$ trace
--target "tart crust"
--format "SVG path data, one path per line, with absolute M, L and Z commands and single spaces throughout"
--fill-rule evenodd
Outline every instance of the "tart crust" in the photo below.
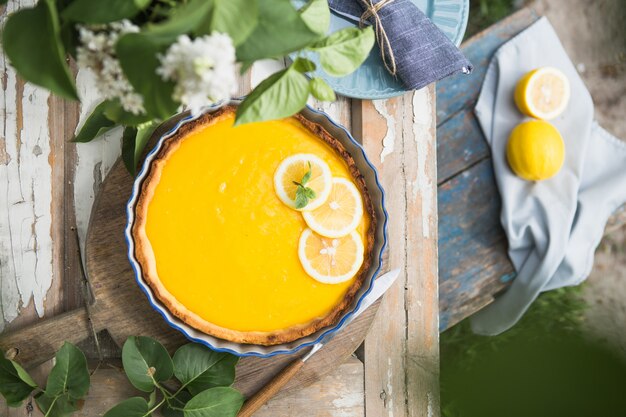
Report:
M 343 299 L 328 314 L 303 324 L 269 332 L 253 331 L 240 331 L 227 328 L 209 322 L 190 310 L 176 299 L 165 287 L 160 280 L 157 272 L 155 256 L 145 230 L 148 207 L 160 179 L 162 170 L 170 155 L 176 151 L 185 137 L 197 130 L 202 129 L 228 117 L 236 112 L 236 106 L 225 106 L 213 112 L 205 114 L 200 117 L 181 126 L 175 134 L 168 138 L 150 164 L 149 171 L 140 187 L 140 193 L 135 206 L 135 220 L 131 230 L 135 246 L 135 256 L 141 267 L 142 276 L 158 298 L 174 316 L 201 332 L 236 343 L 254 344 L 267 346 L 291 342 L 314 333 L 323 328 L 335 325 L 349 309 L 364 281 L 372 261 L 372 255 L 376 225 L 375 211 L 364 180 L 352 157 L 341 143 L 327 132 L 322 126 L 307 119 L 300 114 L 293 115 L 304 127 L 331 147 L 347 164 L 353 180 L 362 195 L 364 207 L 370 218 L 369 226 L 366 236 L 364 260 L 354 282 L 348 289 Z

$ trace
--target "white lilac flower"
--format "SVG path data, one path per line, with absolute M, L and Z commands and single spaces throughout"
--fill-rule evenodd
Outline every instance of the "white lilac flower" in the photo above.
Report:
M 181 35 L 174 44 L 170 46 L 165 55 L 160 56 L 161 65 L 156 72 L 165 80 L 175 81 L 174 98 L 189 108 L 193 114 L 197 114 L 204 107 L 229 98 L 236 92 L 236 61 L 235 50 L 231 38 L 225 34 L 215 32 L 210 35 L 206 35 L 192 40 L 187 35 Z
M 106 25 L 100 25 L 80 26 L 79 31 L 80 45 L 77 49 L 77 61 L 80 67 L 91 69 L 95 75 L 97 88 L 105 99 L 118 99 L 125 110 L 135 114 L 146 113 L 143 104 L 143 97 L 135 91 L 123 72 L 119 61 L 115 53 L 115 45 L 119 37 L 125 34 L 138 32 L 139 28 L 126 19 Z

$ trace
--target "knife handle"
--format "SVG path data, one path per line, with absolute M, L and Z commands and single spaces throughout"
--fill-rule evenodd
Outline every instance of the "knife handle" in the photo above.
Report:
M 262 388 L 245 402 L 236 417 L 250 417 L 260 408 L 285 386 L 290 379 L 302 368 L 305 362 L 300 359 L 297 359 L 292 362 L 282 370 L 270 381 Z

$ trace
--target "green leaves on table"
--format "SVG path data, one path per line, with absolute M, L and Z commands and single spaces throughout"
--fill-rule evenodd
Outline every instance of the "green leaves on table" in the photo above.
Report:
M 362 64 L 369 54 L 375 42 L 375 36 L 372 27 L 368 27 L 363 29 L 353 28 L 348 28 L 340 30 L 317 42 L 310 46 L 309 49 L 319 53 L 322 67 L 328 74 L 339 77 L 347 75 L 354 71 Z
M 214 31 L 228 34 L 232 39 L 235 46 L 240 44 L 247 39 L 257 25 L 259 14 L 259 2 L 247 0 L 210 0 L 212 7 L 208 17 L 195 32 L 197 35 L 210 34 Z M 268 1 L 264 0 L 261 3 Z
M 131 384 L 141 391 L 150 392 L 157 388 L 158 384 L 171 378 L 173 374 L 173 362 L 166 349 L 157 341 L 151 338 L 142 336 L 131 336 L 126 341 L 123 347 L 122 354 L 122 360 L 125 372 Z
M 20 405 L 24 399 L 26 399 L 37 386 L 37 385 L 30 376 L 19 364 L 0 355 L 0 391 L 9 406 L 16 407 Z
M 316 77 L 310 78 L 310 84 L 311 94 L 317 99 L 321 101 L 336 101 L 336 96 L 334 91 L 322 78 Z
M 61 38 L 61 31 L 57 9 L 53 0 L 40 0 L 34 8 L 24 8 L 14 13 L 7 18 L 2 34 L 2 46 L 11 63 L 23 78 L 33 83 L 41 86 L 62 97 L 77 100 L 78 96 L 72 75 L 65 60 L 66 53 Z
M 311 0 L 299 11 L 301 16 L 301 17 L 311 30 L 321 35 L 325 35 L 329 29 L 330 23 L 330 11 L 327 0 Z
M 231 386 L 235 378 L 235 368 L 238 358 L 232 355 L 213 351 L 202 345 L 192 343 L 181 346 L 175 353 L 172 361 L 167 351 L 158 341 L 147 337 L 128 337 L 122 351 L 122 359 L 125 371 L 131 383 L 141 391 L 150 392 L 149 398 L 135 397 L 118 404 L 106 413 L 104 417 L 144 417 L 159 409 L 165 417 L 210 417 L 217 416 L 224 417 L 235 416 L 243 403 L 243 396 Z M 174 376 L 180 384 L 180 388 L 175 392 L 171 392 L 162 384 Z
M 110 101 L 104 101 L 94 108 L 92 112 L 84 122 L 80 130 L 73 139 L 74 142 L 84 143 L 88 142 L 105 133 L 117 125 L 116 123 L 105 115 L 105 111 L 110 104 Z
M 57 353 L 55 364 L 48 377 L 45 389 L 40 389 L 27 372 L 17 363 L 0 356 L 0 392 L 4 397 L 9 407 L 17 407 L 36 390 L 34 398 L 37 405 L 46 417 L 62 417 L 69 416 L 78 409 L 78 402 L 86 395 L 90 385 L 90 379 L 84 354 L 75 346 L 66 342 Z

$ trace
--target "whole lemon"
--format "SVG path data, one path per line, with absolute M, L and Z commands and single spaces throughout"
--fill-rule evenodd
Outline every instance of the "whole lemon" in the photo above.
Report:
M 560 133 L 551 123 L 541 120 L 530 120 L 517 125 L 513 130 L 510 135 L 506 151 L 508 161 L 511 168 L 519 177 L 531 181 L 545 180 L 557 174 L 563 165 L 565 154 L 564 143 Z

